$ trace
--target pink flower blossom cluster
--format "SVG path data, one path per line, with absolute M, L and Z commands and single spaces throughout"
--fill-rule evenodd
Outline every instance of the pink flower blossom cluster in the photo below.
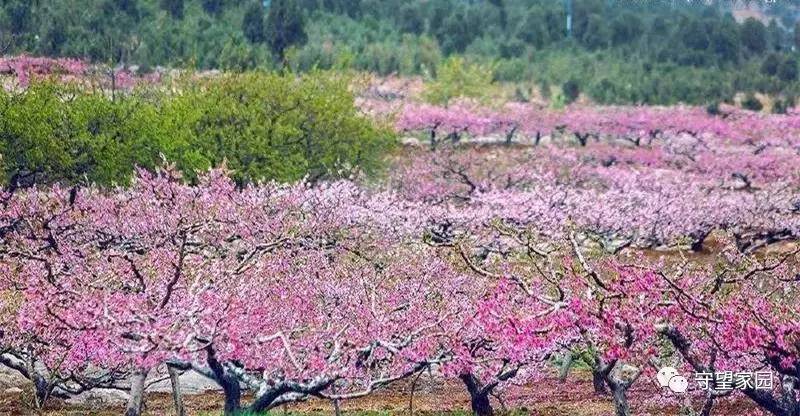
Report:
M 592 241 L 613 252 L 625 247 L 654 248 L 685 247 L 700 251 L 707 236 L 716 231 L 733 232 L 741 249 L 753 250 L 771 241 L 797 238 L 800 232 L 800 189 L 796 170 L 782 158 L 759 158 L 759 163 L 738 160 L 734 154 L 717 161 L 706 154 L 696 162 L 660 163 L 667 156 L 639 157 L 644 148 L 635 148 L 635 157 L 627 157 L 624 149 L 599 145 L 586 148 L 565 148 L 558 146 L 473 148 L 463 147 L 432 152 L 416 152 L 413 157 L 396 160 L 389 186 L 409 199 L 429 203 L 428 212 L 461 224 L 476 224 L 493 218 L 527 226 L 544 237 L 560 239 L 570 232 L 577 232 L 580 239 Z M 787 159 L 800 163 L 796 156 L 786 155 Z
M 498 136 L 508 141 L 519 140 L 538 143 L 542 136 L 559 137 L 572 137 L 583 146 L 587 145 L 590 139 L 628 142 L 637 146 L 671 140 L 686 135 L 715 146 L 717 142 L 760 147 L 775 146 L 797 149 L 800 118 L 796 112 L 791 111 L 787 114 L 765 114 L 724 107 L 724 113 L 716 115 L 708 113 L 706 109 L 695 107 L 655 107 L 635 106 L 625 107 L 571 106 L 561 110 L 553 110 L 526 103 L 507 103 L 499 108 L 483 107 L 479 105 L 459 103 L 446 107 L 441 107 L 425 104 L 407 103 L 397 116 L 396 127 L 402 133 L 424 133 L 433 139 L 456 135 L 483 136 Z
M 617 232 L 638 222 L 643 234 L 650 227 L 651 238 L 707 226 L 697 207 L 680 207 L 680 180 L 654 172 L 640 177 L 624 170 L 606 172 L 592 164 L 582 164 L 571 174 L 547 169 L 497 172 L 488 165 L 449 172 L 465 193 L 459 201 L 412 197 L 407 190 L 369 189 L 347 181 L 313 185 L 255 184 L 239 189 L 221 170 L 208 172 L 197 185 L 189 186 L 173 171 L 141 172 L 131 189 L 63 188 L 58 186 L 5 192 L 0 196 L 0 311 L 3 362 L 14 366 L 14 359 L 32 360 L 58 377 L 45 380 L 44 386 L 63 393 L 87 386 L 88 372 L 106 371 L 107 376 L 146 374 L 164 365 L 195 370 L 217 382 L 224 391 L 226 413 L 233 414 L 244 407 L 241 401 L 242 387 L 253 391 L 252 412 L 313 396 L 342 400 L 364 395 L 397 380 L 434 368 L 439 376 L 461 380 L 470 394 L 473 410 L 485 415 L 491 396 L 510 384 L 539 379 L 552 369 L 557 356 L 566 375 L 576 360 L 589 364 L 598 389 L 610 389 L 618 414 L 630 414 L 629 389 L 647 384 L 659 364 L 688 370 L 772 370 L 781 380 L 790 381 L 800 370 L 800 322 L 795 303 L 800 282 L 797 276 L 798 249 L 783 249 L 771 254 L 748 254 L 738 249 L 734 229 L 760 226 L 755 218 L 723 210 L 735 226 L 721 235 L 722 249 L 704 262 L 703 255 L 645 256 L 640 250 L 619 250 L 615 255 L 592 250 L 587 227 Z M 711 404 L 740 394 L 776 416 L 798 411 L 786 395 L 795 391 L 745 389 L 740 392 L 693 391 L 689 393 Z M 627 203 L 630 211 L 614 216 L 604 206 Z M 474 168 L 486 175 L 474 183 L 468 180 Z M 660 209 L 657 213 L 636 210 L 641 203 Z M 569 193 L 568 188 L 605 190 L 605 192 Z M 680 401 L 680 396 L 660 395 L 655 400 Z
M 123 90 L 129 90 L 140 84 L 152 85 L 161 82 L 161 74 L 154 72 L 140 76 L 125 68 L 110 69 L 101 65 L 94 65 L 80 59 L 66 58 L 33 57 L 25 55 L 0 58 L 0 74 L 14 77 L 15 85 L 11 87 L 26 88 L 33 79 L 53 78 L 64 83 L 90 84 Z
M 65 80 L 73 80 L 86 74 L 88 70 L 88 66 L 84 61 L 70 58 L 57 58 L 33 57 L 25 55 L 19 56 L 0 58 L 0 74 L 8 74 L 16 76 L 18 85 L 24 88 L 28 85 L 31 77 L 41 77 L 55 75 L 61 76 Z

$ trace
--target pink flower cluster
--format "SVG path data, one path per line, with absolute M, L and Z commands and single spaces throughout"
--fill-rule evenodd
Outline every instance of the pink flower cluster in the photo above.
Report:
M 684 135 L 690 136 L 698 140 L 750 146 L 782 146 L 796 149 L 799 144 L 798 134 L 800 127 L 800 117 L 795 111 L 784 114 L 765 114 L 723 107 L 724 113 L 720 115 L 709 114 L 706 109 L 695 107 L 652 107 L 636 106 L 624 107 L 571 106 L 561 110 L 553 110 L 526 103 L 507 103 L 499 108 L 484 107 L 470 103 L 457 103 L 448 107 L 409 103 L 398 114 L 396 124 L 398 131 L 405 133 L 416 133 L 420 132 L 439 137 L 454 134 L 476 136 L 499 136 L 509 141 L 516 140 L 538 143 L 542 136 L 562 136 L 571 135 L 584 147 L 590 139 L 627 141 L 637 146 L 662 141 L 670 141 Z
M 184 184 L 174 172 L 142 173 L 130 189 L 61 188 L 31 189 L 0 195 L 0 305 L 4 356 L 17 351 L 59 374 L 58 380 L 78 380 L 88 369 L 145 373 L 165 364 L 194 369 L 218 382 L 226 392 L 226 409 L 240 410 L 239 388 L 246 385 L 256 396 L 249 410 L 260 411 L 310 395 L 342 399 L 364 395 L 391 382 L 435 366 L 442 376 L 463 380 L 477 410 L 507 383 L 535 379 L 547 373 L 554 356 L 584 357 L 602 386 L 611 389 L 618 410 L 625 411 L 628 391 L 640 376 L 651 377 L 653 361 L 697 370 L 770 368 L 781 377 L 794 377 L 800 367 L 800 325 L 796 310 L 798 250 L 783 251 L 778 255 L 748 255 L 737 250 L 732 239 L 711 263 L 676 257 L 647 258 L 627 249 L 614 256 L 591 251 L 581 237 L 587 222 L 558 212 L 565 206 L 578 205 L 579 196 L 565 195 L 561 183 L 579 186 L 597 173 L 590 164 L 570 178 L 544 171 L 509 181 L 515 184 L 501 191 L 492 175 L 457 203 L 407 197 L 402 192 L 370 190 L 345 181 L 315 186 L 264 184 L 238 189 L 223 171 L 211 171 L 195 187 Z M 602 179 L 608 194 L 630 195 L 632 207 L 648 185 L 668 196 L 680 186 L 650 175 L 644 182 L 616 171 Z M 652 218 L 632 218 L 662 233 L 674 226 L 658 215 L 689 215 L 694 207 L 673 212 L 666 201 Z M 780 392 L 744 391 L 756 404 L 786 406 Z M 589 211 L 613 202 L 597 202 L 605 194 L 595 193 L 580 208 Z M 603 227 L 622 227 L 601 212 L 592 216 Z M 538 197 L 521 191 L 526 187 L 552 187 Z
M 129 90 L 140 84 L 155 84 L 161 82 L 161 75 L 155 72 L 139 76 L 124 68 L 110 69 L 101 65 L 94 65 L 80 59 L 66 58 L 35 57 L 24 55 L 0 58 L 0 74 L 14 77 L 15 83 L 14 87 L 25 88 L 35 79 L 53 78 L 64 83 L 90 84 L 123 90 Z
M 67 58 L 59 58 L 33 57 L 25 55 L 19 56 L 0 58 L 0 74 L 8 74 L 16 76 L 18 85 L 24 88 L 28 85 L 31 77 L 39 77 L 55 75 L 61 76 L 65 80 L 73 80 L 86 74 L 88 70 L 88 65 L 82 60 Z

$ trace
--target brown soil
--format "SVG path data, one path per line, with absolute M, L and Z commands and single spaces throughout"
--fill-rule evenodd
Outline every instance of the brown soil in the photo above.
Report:
M 586 374 L 579 373 L 563 384 L 552 378 L 539 383 L 535 389 L 530 386 L 515 386 L 505 391 L 503 397 L 507 410 L 497 401 L 492 401 L 499 414 L 550 416 L 600 416 L 613 415 L 613 407 L 609 397 L 593 395 L 590 380 Z M 460 384 L 451 383 L 447 384 L 424 382 L 419 384 L 413 398 L 414 414 L 426 416 L 439 415 L 469 415 L 469 400 Z M 378 392 L 367 397 L 341 403 L 341 411 L 346 414 L 364 416 L 395 415 L 409 415 L 409 383 L 404 383 Z M 116 416 L 123 413 L 122 406 L 98 408 L 80 407 L 53 400 L 41 414 L 32 409 L 28 395 L 4 396 L 0 395 L 0 415 L 90 416 Z M 218 393 L 207 393 L 199 395 L 186 396 L 185 400 L 189 415 L 212 416 L 221 415 L 222 396 Z M 664 408 L 654 405 L 644 405 L 635 398 L 659 393 L 649 387 L 642 386 L 632 393 L 632 408 L 635 415 L 664 416 L 681 415 L 681 410 L 676 407 Z M 306 402 L 293 404 L 272 412 L 277 415 L 288 413 L 305 415 L 334 414 L 333 404 L 328 401 L 313 399 Z M 715 407 L 714 416 L 742 416 L 759 414 L 753 405 L 743 398 L 718 403 Z M 168 393 L 148 394 L 146 416 L 174 415 L 172 399 Z M 697 403 L 695 409 L 701 406 Z

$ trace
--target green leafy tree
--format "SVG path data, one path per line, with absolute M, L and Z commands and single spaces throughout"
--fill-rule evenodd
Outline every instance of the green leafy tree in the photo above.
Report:
M 493 88 L 493 68 L 484 64 L 467 62 L 461 57 L 453 56 L 448 58 L 437 68 L 436 79 L 428 84 L 424 93 L 426 100 L 435 104 L 446 104 L 453 99 L 459 97 L 475 98 L 480 100 L 488 98 Z
M 183 19 L 184 15 L 184 0 L 160 0 L 160 7 L 164 10 L 168 12 L 174 19 Z
M 783 81 L 788 82 L 792 82 L 798 80 L 798 73 L 797 62 L 794 58 L 790 57 L 786 57 L 779 65 L 777 69 L 777 74 L 779 78 Z
M 178 167 L 191 182 L 196 176 L 196 171 L 226 163 L 240 183 L 263 180 L 293 181 L 306 177 L 312 180 L 346 176 L 361 172 L 372 174 L 382 167 L 385 155 L 396 142 L 392 130 L 361 114 L 356 106 L 350 79 L 337 74 L 316 72 L 304 75 L 251 72 L 202 80 L 178 80 L 180 93 L 176 94 L 159 86 L 120 95 L 112 101 L 105 92 L 47 82 L 35 82 L 23 92 L 0 89 L 0 152 L 2 159 L 0 182 L 17 184 L 90 182 L 104 185 L 127 184 L 135 166 L 151 169 L 161 164 L 161 154 Z
M 616 39 L 617 34 L 612 34 L 608 27 L 601 16 L 592 13 L 587 20 L 586 29 L 583 34 L 581 40 L 588 48 L 594 49 L 607 48 L 610 42 L 611 42 L 612 36 Z
M 704 50 L 708 48 L 710 42 L 707 29 L 701 21 L 693 19 L 688 24 L 681 32 L 684 45 L 693 50 Z
M 777 75 L 778 71 L 778 67 L 780 66 L 781 62 L 780 56 L 776 53 L 771 53 L 766 56 L 763 62 L 761 68 L 761 72 L 766 75 L 772 76 Z
M 245 12 L 242 23 L 242 31 L 246 39 L 252 43 L 262 43 L 266 40 L 264 21 L 264 8 L 260 2 L 256 1 L 257 2 L 252 2 Z
M 201 0 L 201 6 L 205 12 L 211 15 L 219 15 L 223 11 L 225 4 L 225 0 Z
M 794 31 L 794 42 L 795 48 L 796 50 L 800 50 L 800 21 L 795 22 Z
M 568 79 L 562 86 L 562 92 L 567 104 L 574 102 L 580 95 L 580 86 L 576 79 Z
M 738 62 L 740 50 L 737 27 L 735 21 L 726 21 L 722 25 L 718 26 L 711 35 L 711 45 L 714 52 L 721 61 L 726 62 Z
M 778 26 L 777 20 L 772 19 L 766 29 L 767 32 L 768 48 L 775 51 L 779 51 L 783 49 L 784 30 Z
M 23 34 L 30 30 L 33 23 L 32 9 L 33 5 L 25 1 L 19 0 L 10 0 L 12 1 L 3 2 L 3 7 L 6 17 L 5 24 L 13 34 Z
M 464 10 L 460 9 L 445 18 L 441 26 L 436 29 L 436 36 L 440 43 L 445 54 L 458 53 L 462 53 L 473 40 L 480 35 L 478 27 L 481 25 L 480 17 L 467 14 Z
M 296 45 L 303 45 L 307 40 L 307 35 L 304 26 L 304 19 L 301 10 L 295 1 L 291 0 L 272 0 L 267 18 L 267 40 L 273 53 L 282 59 L 284 56 L 284 52 L 289 46 Z
M 506 27 L 508 23 L 508 18 L 506 6 L 504 0 L 489 0 L 489 3 L 496 7 L 498 11 L 498 22 L 501 27 Z
M 753 18 L 746 19 L 741 28 L 741 41 L 744 47 L 749 51 L 753 53 L 761 53 L 765 51 L 767 47 L 767 35 L 765 26 L 759 21 Z
M 611 38 L 613 45 L 619 45 L 631 42 L 639 38 L 642 32 L 642 23 L 638 16 L 630 12 L 626 12 L 621 15 L 612 22 L 611 29 L 612 34 Z
M 528 10 L 528 11 L 524 19 L 519 26 L 517 30 L 517 37 L 538 48 L 541 48 L 550 43 L 550 37 L 546 25 L 545 16 L 540 9 L 535 8 Z
M 79 57 L 108 64 L 136 64 L 143 68 L 158 66 L 230 69 L 235 70 L 274 66 L 276 59 L 301 71 L 318 68 L 340 68 L 409 75 L 431 75 L 447 56 L 459 55 L 475 61 L 493 62 L 496 80 L 523 82 L 544 79 L 557 87 L 570 77 L 581 81 L 588 96 L 603 102 L 626 103 L 632 102 L 705 104 L 711 100 L 722 100 L 736 91 L 796 93 L 797 85 L 776 75 L 764 77 L 760 70 L 769 53 L 788 54 L 789 35 L 796 22 L 780 18 L 767 26 L 754 19 L 739 23 L 717 3 L 699 2 L 675 9 L 665 2 L 645 2 L 636 6 L 624 1 L 596 0 L 573 1 L 573 42 L 564 43 L 566 18 L 563 3 L 525 0 L 245 0 L 84 0 L 85 7 L 74 7 L 74 1 L 62 0 L 34 1 L 0 0 L 0 50 L 7 55 L 22 54 Z M 613 87 L 603 90 L 598 75 L 600 70 Z M 776 17 L 780 4 L 767 9 Z M 794 33 L 800 50 L 800 35 Z
M 761 102 L 754 94 L 750 93 L 745 98 L 742 102 L 742 106 L 746 109 L 753 111 L 759 111 L 763 109 L 763 105 Z
M 398 22 L 400 30 L 405 33 L 422 34 L 425 29 L 425 21 L 419 8 L 407 3 L 399 10 Z

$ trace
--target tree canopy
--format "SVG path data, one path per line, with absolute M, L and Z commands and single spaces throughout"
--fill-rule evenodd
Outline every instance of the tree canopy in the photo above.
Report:
M 735 21 L 729 2 L 632 2 L 589 0 L 574 3 L 572 35 L 567 36 L 565 10 L 561 2 L 544 1 L 372 0 L 231 1 L 227 0 L 90 0 L 79 11 L 68 1 L 27 2 L 4 0 L 0 9 L 6 53 L 74 57 L 115 64 L 232 69 L 267 68 L 288 65 L 294 69 L 330 68 L 342 64 L 361 70 L 408 75 L 435 74 L 437 66 L 452 54 L 470 60 L 496 63 L 493 75 L 496 80 L 561 85 L 571 79 L 579 80 L 581 89 L 600 102 L 669 104 L 677 101 L 702 104 L 710 100 L 723 100 L 740 91 L 797 95 L 798 87 L 788 57 L 796 58 L 797 32 L 794 20 L 798 8 L 781 2 L 753 5 L 759 17 Z M 783 76 L 760 72 L 762 61 L 775 52 L 788 64 Z M 601 71 L 606 79 L 594 76 Z

